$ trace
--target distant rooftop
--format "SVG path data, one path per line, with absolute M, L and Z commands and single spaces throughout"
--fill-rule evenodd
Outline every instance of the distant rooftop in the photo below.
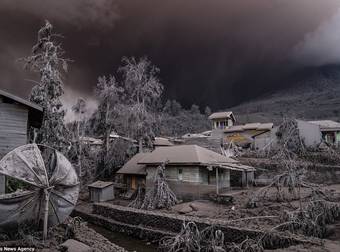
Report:
M 174 145 L 169 139 L 162 137 L 155 137 L 154 142 L 153 141 L 154 146 L 170 146 Z
M 230 133 L 231 132 L 241 132 L 247 130 L 269 130 L 273 128 L 273 123 L 246 123 L 248 124 L 232 126 L 225 129 L 224 132 Z
M 315 121 L 307 121 L 310 123 L 314 124 L 319 125 L 320 129 L 323 130 L 340 130 L 340 123 L 330 120 L 319 120 Z
M 224 112 L 216 112 L 212 114 L 209 116 L 209 120 L 219 119 L 230 118 L 234 121 L 235 121 L 235 119 L 233 113 L 231 111 L 228 111 Z

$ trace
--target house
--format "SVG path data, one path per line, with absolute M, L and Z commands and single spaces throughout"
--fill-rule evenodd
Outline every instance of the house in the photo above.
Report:
M 90 147 L 90 151 L 95 152 L 95 151 L 99 151 L 102 146 L 103 142 L 101 139 L 94 138 L 92 137 L 83 136 L 79 139 L 81 143 L 89 146 Z
M 34 128 L 40 128 L 41 126 L 43 114 L 43 109 L 39 106 L 26 100 L 6 92 L 0 89 L 0 159 L 6 154 L 10 151 L 17 147 L 28 143 L 29 135 L 32 131 L 29 129 Z M 0 175 L 0 194 L 5 192 L 5 177 Z
M 236 121 L 236 120 L 232 112 L 230 111 L 226 111 L 228 112 L 216 112 L 210 115 L 208 118 L 212 123 L 212 129 L 224 129 L 233 126 Z
M 317 146 L 321 143 L 321 134 L 319 126 L 310 122 L 296 119 L 296 121 L 300 139 L 304 142 L 305 146 L 313 148 Z M 254 141 L 253 146 L 256 149 L 263 150 L 267 150 L 271 148 L 275 148 L 278 140 L 276 134 L 279 127 L 272 127 L 271 130 L 261 132 L 253 136 Z
M 154 142 L 153 140 L 153 144 L 154 148 L 165 146 L 171 146 L 175 145 L 167 138 L 161 137 L 155 137 Z
M 318 121 L 309 121 L 309 123 L 319 126 L 322 138 L 324 141 L 330 144 L 339 145 L 340 143 L 340 123 L 330 120 L 320 120 Z
M 306 147 L 312 147 L 312 148 L 317 146 L 321 143 L 322 137 L 322 136 L 319 125 L 313 123 L 309 121 L 299 120 L 295 120 L 297 121 L 297 125 L 299 132 L 300 137 L 303 141 Z
M 202 147 L 195 145 L 176 145 L 168 147 L 159 147 L 150 153 L 139 153 L 126 163 L 117 173 L 124 175 L 124 182 L 129 190 L 136 190 L 138 184 L 145 184 L 146 188 L 152 185 L 156 170 L 159 165 L 166 161 L 167 163 L 165 172 L 167 180 L 170 186 L 179 198 L 204 198 L 213 193 L 221 193 L 232 188 L 237 188 L 251 185 L 254 178 L 254 168 L 240 164 L 238 161 L 231 159 Z
M 89 185 L 88 185 L 90 200 L 92 202 L 102 202 L 112 200 L 114 199 L 114 183 L 112 182 L 97 181 L 93 183 Z
M 178 145 L 167 147 L 159 147 L 150 153 L 139 154 L 127 165 L 117 172 L 123 174 L 128 178 L 131 175 L 144 175 L 146 190 L 152 185 L 157 167 L 162 163 L 167 162 L 165 172 L 166 177 L 169 185 L 179 198 L 186 199 L 195 199 L 204 198 L 213 193 L 219 194 L 234 187 L 243 187 L 251 185 L 254 177 L 254 168 L 242 165 L 237 161 L 196 145 Z
M 117 174 L 119 174 L 123 175 L 123 183 L 128 186 L 127 187 L 128 190 L 136 190 L 139 184 L 140 185 L 145 185 L 146 173 L 145 165 L 143 164 L 139 164 L 138 162 L 149 154 L 150 153 L 137 153 L 136 155 L 131 158 L 128 162 L 124 164 L 122 168 L 117 171 Z
M 272 134 L 271 132 L 273 128 L 273 123 L 249 123 L 242 125 L 238 125 L 227 128 L 223 131 L 223 135 L 222 137 L 224 143 L 229 143 L 231 142 L 239 146 L 246 148 L 253 147 L 257 148 L 261 148 L 266 145 L 267 142 L 271 141 L 270 139 Z

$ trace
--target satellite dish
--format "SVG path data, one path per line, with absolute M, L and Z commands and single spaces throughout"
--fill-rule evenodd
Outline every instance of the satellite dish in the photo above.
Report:
M 0 173 L 13 178 L 24 182 L 30 185 L 28 190 L 2 195 L 0 195 L 0 229 L 5 229 L 10 226 L 19 224 L 24 221 L 36 221 L 37 224 L 43 222 L 44 229 L 43 238 L 47 239 L 47 228 L 62 223 L 75 207 L 79 194 L 79 180 L 74 168 L 64 155 L 52 148 L 44 145 L 28 144 L 19 147 L 11 151 L 0 160 Z

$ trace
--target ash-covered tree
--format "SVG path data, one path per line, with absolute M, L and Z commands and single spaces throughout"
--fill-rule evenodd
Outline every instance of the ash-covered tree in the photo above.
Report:
M 181 113 L 182 109 L 182 107 L 180 103 L 175 100 L 167 100 L 167 101 L 164 106 L 163 111 L 163 112 L 172 116 L 177 116 Z
M 119 70 L 123 75 L 123 84 L 125 92 L 124 95 L 124 102 L 127 109 L 129 131 L 129 135 L 138 141 L 139 145 L 139 152 L 142 152 L 143 148 L 143 144 L 150 144 L 155 132 L 156 117 L 155 113 L 159 103 L 163 90 L 163 86 L 157 76 L 159 69 L 155 66 L 145 57 L 137 60 L 134 57 L 130 58 L 125 57 L 122 59 L 123 65 Z
M 65 113 L 60 99 L 64 92 L 63 87 L 63 73 L 67 72 L 67 59 L 63 58 L 64 52 L 60 45 L 56 40 L 56 35 L 52 32 L 53 26 L 47 21 L 45 21 L 45 25 L 38 31 L 37 43 L 33 46 L 31 56 L 22 59 L 25 64 L 25 68 L 30 70 L 39 74 L 40 79 L 32 89 L 29 99 L 43 108 L 43 117 L 42 126 L 38 132 L 35 141 L 39 143 L 44 144 L 64 152 L 68 144 L 67 137 L 66 139 L 67 131 L 64 122 L 64 117 Z
M 123 108 L 121 105 L 121 100 L 123 89 L 119 87 L 115 77 L 111 75 L 109 77 L 103 76 L 98 78 L 97 84 L 95 88 L 95 92 L 96 96 L 100 102 L 98 108 L 96 115 L 96 122 L 95 127 L 97 127 L 99 134 L 103 136 L 103 144 L 101 156 L 100 161 L 105 170 L 109 165 L 110 156 L 109 158 L 110 148 L 110 135 L 114 129 L 115 121 Z
M 209 106 L 206 106 L 205 109 L 204 113 L 208 118 L 212 113 L 212 112 Z
M 85 117 L 87 112 L 86 101 L 82 98 L 78 98 L 76 104 L 72 106 L 72 110 L 76 116 L 75 125 L 76 123 L 76 133 L 75 131 L 76 143 L 77 143 L 76 148 L 78 163 L 78 171 L 80 178 L 82 175 L 82 150 L 83 148 L 81 138 L 84 136 L 85 132 L 86 121 Z

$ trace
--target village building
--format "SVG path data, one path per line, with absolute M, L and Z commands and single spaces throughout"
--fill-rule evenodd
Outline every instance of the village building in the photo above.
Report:
M 224 130 L 222 138 L 224 143 L 233 143 L 238 146 L 246 148 L 252 147 L 257 149 L 262 148 L 268 144 L 272 139 L 272 135 L 273 123 L 249 123 L 242 125 L 238 125 L 230 127 Z
M 79 139 L 81 143 L 89 146 L 90 147 L 90 151 L 94 152 L 99 151 L 103 143 L 103 140 L 91 137 L 83 136 Z
M 335 145 L 339 146 L 340 144 L 340 123 L 330 120 L 320 120 L 318 121 L 309 121 L 309 123 L 319 126 L 322 138 L 326 143 Z
M 126 186 L 128 190 L 136 190 L 138 187 L 138 185 L 145 185 L 146 173 L 145 165 L 143 164 L 139 164 L 139 161 L 145 157 L 150 153 L 147 152 L 145 153 L 138 153 L 131 158 L 128 162 L 124 164 L 122 168 L 118 170 L 116 174 L 120 174 L 123 175 L 123 182 Z
M 175 144 L 171 142 L 168 138 L 162 137 L 155 137 L 154 141 L 153 142 L 153 146 L 154 148 L 168 146 L 172 146 Z
M 232 112 L 230 111 L 226 111 L 228 112 L 216 112 L 212 114 L 208 117 L 209 119 L 212 123 L 212 129 L 225 129 L 229 127 L 233 126 L 236 121 L 236 120 Z
M 320 127 L 317 125 L 307 121 L 296 119 L 297 127 L 300 139 L 301 139 L 306 147 L 314 148 L 318 146 L 321 142 L 321 134 Z M 269 131 L 269 126 L 266 131 L 260 132 L 259 134 L 255 134 L 252 138 L 254 139 L 253 145 L 254 149 L 261 150 L 268 150 L 276 147 L 277 142 L 278 138 L 277 137 L 278 126 L 276 127 L 272 127 Z
M 26 100 L 4 91 L 0 89 L 0 159 L 9 152 L 17 147 L 28 143 L 29 135 L 33 134 L 31 128 L 40 128 L 41 126 L 43 114 L 43 109 L 39 106 Z M 5 176 L 0 176 L 0 194 L 5 193 Z
M 138 175 L 140 183 L 145 183 L 146 189 L 150 188 L 154 180 L 156 170 L 159 165 L 166 162 L 165 174 L 170 187 L 180 199 L 197 199 L 206 198 L 212 193 L 220 194 L 234 188 L 246 187 L 251 185 L 254 178 L 254 168 L 247 166 L 241 164 L 237 161 L 196 145 L 179 145 L 168 147 L 158 147 L 153 152 L 149 153 L 138 154 L 116 173 L 123 174 L 126 179 L 127 183 L 135 176 L 136 180 Z M 129 189 L 136 188 L 135 183 L 131 182 Z

